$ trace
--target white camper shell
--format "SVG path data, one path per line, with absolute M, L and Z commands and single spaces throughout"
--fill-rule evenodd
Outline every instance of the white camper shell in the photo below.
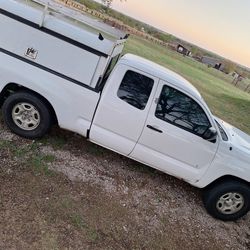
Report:
M 127 37 L 124 33 L 88 16 L 85 16 L 81 13 L 58 4 L 52 1 L 24 0 L 1 0 L 0 13 L 0 24 L 9 28 L 7 29 L 1 29 L 0 47 L 22 60 L 28 60 L 64 78 L 79 84 L 95 88 L 100 77 L 102 77 L 110 62 L 114 58 L 117 60 L 123 49 Z

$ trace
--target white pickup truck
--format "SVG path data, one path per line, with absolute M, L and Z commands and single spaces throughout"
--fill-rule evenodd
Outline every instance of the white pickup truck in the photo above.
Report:
M 250 207 L 250 137 L 239 130 L 213 116 L 200 94 L 191 84 L 180 76 L 152 62 L 130 54 L 121 57 L 122 52 L 127 35 L 79 13 L 59 5 L 51 1 L 49 5 L 36 4 L 41 1 L 16 0 L 1 0 L 0 5 L 0 98 L 4 120 L 10 129 L 18 135 L 32 139 L 41 137 L 47 133 L 53 123 L 57 123 L 60 127 L 80 134 L 95 143 L 181 179 L 204 190 L 203 200 L 207 211 L 213 216 L 222 220 L 235 220 L 246 214 Z

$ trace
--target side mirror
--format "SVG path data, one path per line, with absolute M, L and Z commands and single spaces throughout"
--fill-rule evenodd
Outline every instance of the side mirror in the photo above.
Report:
M 217 135 L 218 134 L 216 129 L 213 127 L 211 127 L 207 129 L 203 135 L 202 138 L 209 141 L 214 142 L 216 141 Z

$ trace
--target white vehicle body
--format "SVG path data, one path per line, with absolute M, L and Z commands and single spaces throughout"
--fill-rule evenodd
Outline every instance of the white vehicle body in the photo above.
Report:
M 229 125 L 217 120 L 226 132 L 228 140 L 223 139 L 214 117 L 199 93 L 191 84 L 177 74 L 147 60 L 129 54 L 122 57 L 118 62 L 106 81 L 103 89 L 99 87 L 100 79 L 102 79 L 112 59 L 119 55 L 122 51 L 125 40 L 115 34 L 100 32 L 104 40 L 100 39 L 99 34 L 92 30 L 86 29 L 55 15 L 44 14 L 42 9 L 38 9 L 28 5 L 24 1 L 2 0 L 0 4 L 0 24 L 1 28 L 0 49 L 0 92 L 4 92 L 8 85 L 15 84 L 20 87 L 31 90 L 46 99 L 52 106 L 60 127 L 80 134 L 87 137 L 91 141 L 138 161 L 184 180 L 195 186 L 202 188 L 224 176 L 232 176 L 250 182 L 250 140 L 248 135 L 235 130 Z M 156 111 L 158 107 L 162 91 L 165 86 L 182 93 L 200 107 L 207 121 L 219 133 L 214 141 L 207 140 L 188 130 L 182 128 L 182 122 L 177 126 L 156 117 Z M 147 78 L 152 82 L 152 88 L 144 108 L 137 108 L 120 98 L 117 94 L 128 71 Z
M 68 20 L 67 16 L 56 14 L 51 15 L 48 9 L 44 14 L 44 9 L 39 6 L 35 8 L 29 5 L 29 1 L 23 1 L 5 0 L 0 2 L 0 25 L 5 28 L 1 31 L 0 47 L 1 55 L 1 82 L 10 83 L 17 83 L 31 89 L 44 96 L 53 106 L 57 113 L 59 125 L 63 128 L 72 130 L 86 136 L 86 132 L 90 126 L 94 111 L 100 95 L 96 89 L 99 79 L 103 75 L 112 59 L 117 57 L 122 52 L 124 45 L 126 39 L 120 39 L 123 34 L 121 32 L 111 29 L 106 32 L 107 27 L 103 24 L 102 30 L 98 31 L 98 27 L 94 29 L 90 29 L 88 24 L 82 23 L 74 24 L 73 20 Z M 32 55 L 27 55 L 28 50 L 33 50 L 36 52 Z M 99 31 L 102 35 L 104 40 L 99 39 Z M 4 83 L 0 88 L 4 89 Z

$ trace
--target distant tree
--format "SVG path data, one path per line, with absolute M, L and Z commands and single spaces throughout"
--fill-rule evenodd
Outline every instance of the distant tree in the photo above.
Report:
M 113 0 L 102 0 L 102 3 L 108 8 L 110 8 L 112 4 Z
M 198 58 L 202 58 L 203 57 L 203 53 L 202 50 L 195 46 L 192 46 L 191 53 L 192 51 L 192 55 Z
M 224 64 L 224 72 L 229 73 L 230 73 L 236 70 L 236 64 L 230 61 L 225 61 Z
M 81 3 L 85 5 L 88 9 L 94 9 L 100 11 L 102 9 L 103 9 L 101 5 L 94 1 L 90 0 L 76 0 L 76 1 Z
M 173 37 L 172 35 L 163 33 L 164 32 L 156 32 L 151 35 L 158 39 L 166 43 L 172 42 L 174 38 Z
M 101 0 L 102 2 L 106 7 L 108 10 L 110 8 L 113 2 L 113 0 Z M 122 2 L 127 0 L 120 0 Z

